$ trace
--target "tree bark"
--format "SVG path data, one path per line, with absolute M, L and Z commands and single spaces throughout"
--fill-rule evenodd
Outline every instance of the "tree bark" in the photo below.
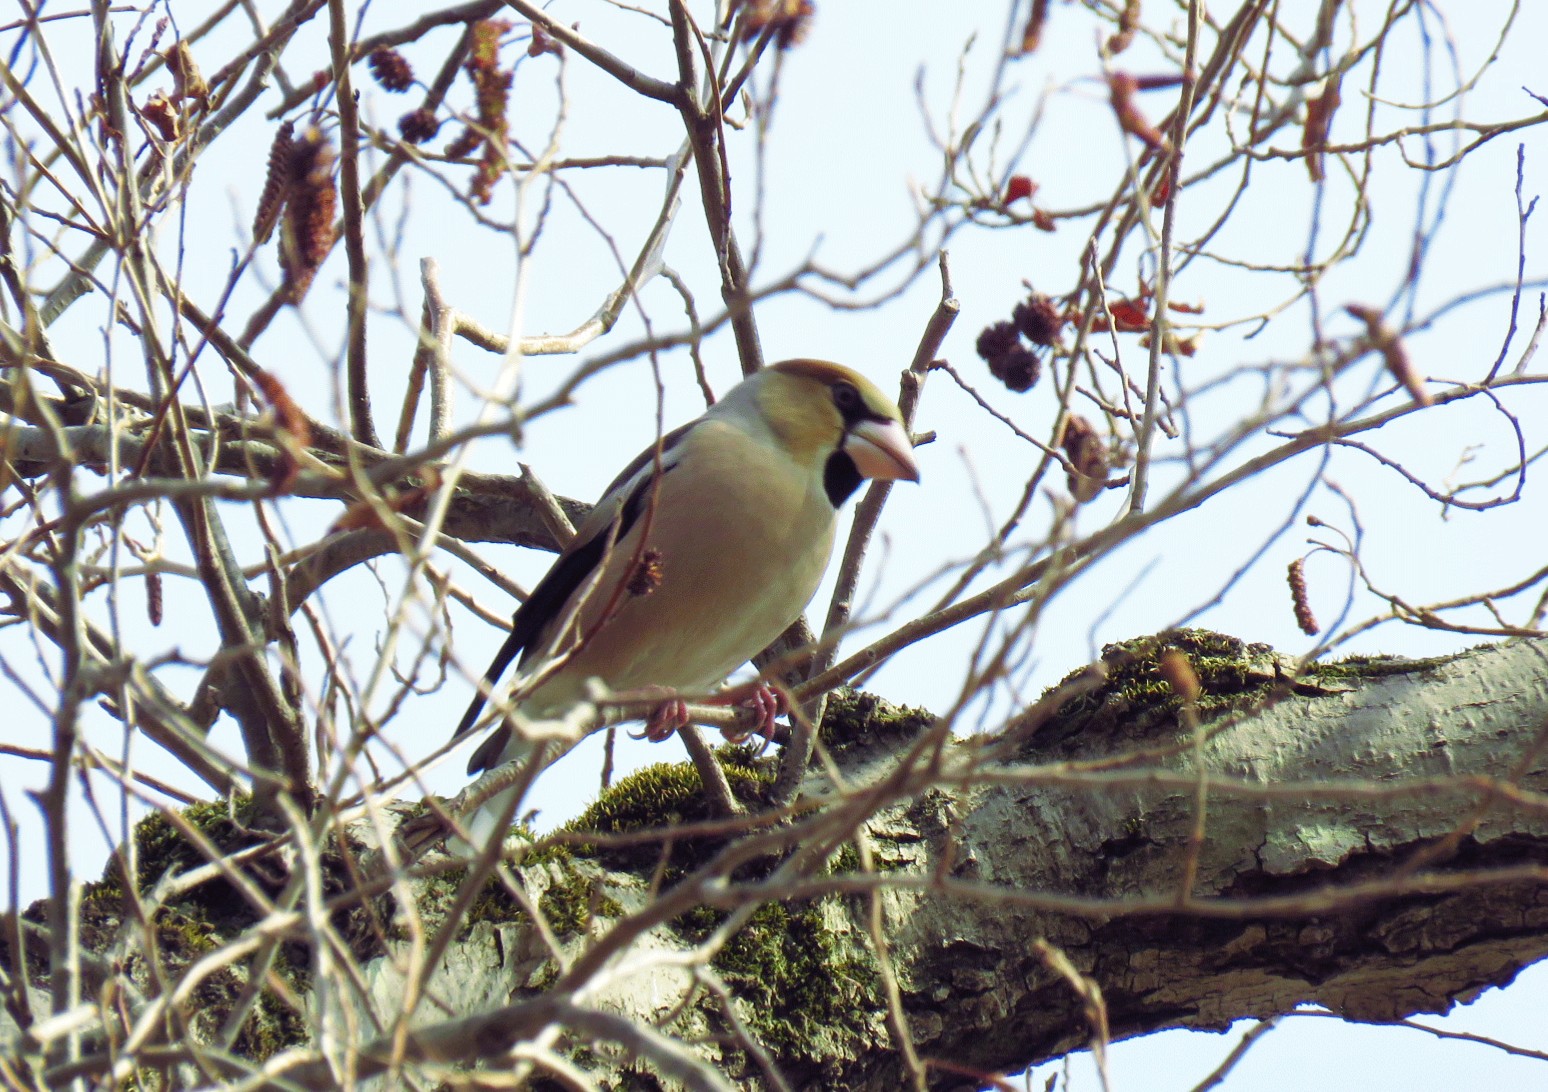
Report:
M 588 1071 L 603 1087 L 630 1087 L 663 1077 L 671 1087 L 964 1088 L 1089 1044 L 1170 1027 L 1211 1029 L 1316 1003 L 1354 1020 L 1381 1021 L 1447 1009 L 1511 978 L 1548 951 L 1548 761 L 1548 641 L 1519 641 L 1431 661 L 1365 661 L 1292 675 L 1267 648 L 1188 632 L 1129 643 L 1107 656 L 1105 683 L 1074 675 L 1061 692 L 1056 715 L 1024 721 L 1009 738 L 952 740 L 948 724 L 855 694 L 837 698 L 824 743 L 843 790 L 816 766 L 796 817 L 744 830 L 709 814 L 690 766 L 655 767 L 621 783 L 575 823 L 516 859 L 516 900 L 494 885 L 452 920 L 458 873 L 414 881 L 420 937 L 453 936 L 423 991 L 408 984 L 416 952 L 386 894 L 351 912 L 348 891 L 334 903 L 359 960 L 356 991 L 314 971 L 303 1028 L 350 1020 L 383 1030 L 347 1062 L 357 1076 L 494 1061 L 510 1049 Z M 269 1068 L 296 1087 L 336 1087 L 341 1060 L 293 1039 L 268 1043 Z M 1204 685 L 1199 701 L 1186 707 L 1158 680 L 1157 651 L 1182 647 Z M 753 805 L 772 775 L 743 754 L 727 765 L 732 785 Z M 254 933 L 241 900 L 208 900 L 237 912 L 204 931 L 223 943 Z M 420 998 L 398 1039 L 390 1029 L 412 995 Z M 559 943 L 559 959 L 533 924 L 533 910 Z M 139 973 L 140 1005 L 159 988 Z M 187 902 L 177 904 L 178 929 L 189 935 Z M 87 936 L 115 934 L 99 920 Z
M 1548 642 L 1521 641 L 1427 662 L 1369 661 L 1288 688 L 1266 649 L 1248 647 L 1238 706 L 1202 726 L 1207 792 L 1193 885 L 1184 892 L 1199 799 L 1192 733 L 1171 714 L 1143 708 L 1114 688 L 1048 722 L 1014 760 L 983 761 L 993 748 L 975 741 L 948 746 L 933 786 L 876 810 L 863 824 L 872 870 L 839 861 L 794 886 L 820 921 L 820 954 L 845 1011 L 805 996 L 799 1003 L 837 1017 L 838 1028 L 806 1027 L 799 1042 L 763 1041 L 774 1065 L 794 1087 L 900 1088 L 906 1080 L 866 922 L 869 897 L 879 897 L 889 955 L 910 1036 L 935 1088 L 973 1085 L 963 1074 L 1010 1072 L 1088 1044 L 1100 1017 L 1112 1039 L 1173 1027 L 1219 1029 L 1243 1017 L 1270 1017 L 1309 1002 L 1364 1022 L 1442 1011 L 1501 984 L 1548 951 L 1548 783 L 1543 751 L 1548 713 Z M 483 925 L 452 950 L 434 985 L 459 1013 L 500 1005 L 547 963 L 528 927 Z M 646 1022 L 678 1009 L 690 975 L 657 959 L 586 1002 Z M 885 729 L 867 743 L 832 748 L 839 769 L 852 787 L 895 776 L 906 737 Z M 618 914 L 640 907 L 658 860 L 631 871 L 611 860 L 599 877 Z M 734 970 L 739 1016 L 751 1030 L 789 1025 L 781 998 L 758 998 L 744 967 Z M 724 1045 L 699 1051 L 733 1080 L 762 1086 L 754 1052 Z M 617 954 L 688 950 L 682 933 L 664 925 L 646 931 Z M 729 1031 L 726 1020 L 690 1003 L 667 1029 L 674 1035 Z M 1101 990 L 1099 1018 L 1042 941 Z M 715 898 L 724 908 L 769 895 L 768 885 L 750 879 Z M 590 923 L 591 944 L 605 944 L 616 919 L 602 914 Z M 786 942 L 811 947 L 811 918 L 799 918 Z M 533 892 L 555 881 L 528 872 Z M 381 975 L 382 999 L 392 995 L 393 975 Z

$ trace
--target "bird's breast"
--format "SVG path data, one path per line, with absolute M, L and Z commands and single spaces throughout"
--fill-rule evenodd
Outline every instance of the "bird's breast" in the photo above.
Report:
M 531 699 L 547 706 L 579 698 L 586 678 L 596 676 L 616 691 L 658 686 L 690 692 L 710 689 L 768 645 L 806 608 L 826 569 L 833 545 L 835 517 L 816 470 L 791 466 L 771 468 L 767 450 L 759 441 L 719 425 L 727 434 L 690 437 L 680 463 L 660 479 L 654 499 L 624 537 L 616 543 L 568 634 L 559 639 L 574 650 L 570 661 Z

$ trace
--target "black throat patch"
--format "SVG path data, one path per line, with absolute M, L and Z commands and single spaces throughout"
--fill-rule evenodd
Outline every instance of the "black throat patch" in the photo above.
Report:
M 854 461 L 846 452 L 841 449 L 833 452 L 827 459 L 824 470 L 824 488 L 830 502 L 836 510 L 852 495 L 864 479 Z

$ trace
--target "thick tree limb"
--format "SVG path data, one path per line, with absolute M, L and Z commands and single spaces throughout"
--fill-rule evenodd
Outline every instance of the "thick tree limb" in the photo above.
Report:
M 1548 873 L 1548 767 L 1540 753 L 1548 717 L 1548 642 L 1518 642 L 1423 664 L 1382 663 L 1343 683 L 1319 682 L 1254 714 L 1209 724 L 1207 826 L 1192 893 L 1180 892 L 1194 819 L 1191 745 L 1174 720 L 1132 709 L 1103 728 L 1065 718 L 1044 726 L 1042 747 L 988 766 L 993 744 L 955 743 L 934 760 L 929 745 L 899 763 L 907 745 L 879 728 L 869 741 L 831 744 L 834 761 L 850 786 L 885 785 L 903 796 L 863 822 L 875 870 L 837 869 L 799 883 L 729 882 L 712 901 L 724 909 L 756 901 L 830 894 L 812 904 L 824 925 L 830 961 L 863 960 L 868 946 L 861 905 L 832 893 L 883 891 L 888 940 L 918 1052 L 961 1071 L 1010 1071 L 1085 1045 L 1090 1033 L 1078 997 L 1032 946 L 1045 940 L 1101 988 L 1113 1038 L 1170 1027 L 1219 1028 L 1245 1016 L 1268 1017 L 1312 1002 L 1357 1020 L 1389 1021 L 1468 1000 L 1548 953 L 1548 914 L 1539 895 Z M 859 979 L 843 985 L 851 997 L 842 1025 L 785 1048 L 763 1041 L 793 1086 L 895 1087 L 903 1072 L 883 1026 L 883 1004 Z M 430 988 L 460 1011 L 478 1011 L 539 970 L 544 961 L 521 925 L 503 925 L 456 945 Z M 641 1021 L 657 1017 L 688 989 L 683 966 L 660 948 L 694 958 L 680 933 L 658 927 L 617 953 L 640 972 L 610 974 L 605 996 Z M 631 876 L 605 850 L 604 890 L 625 911 L 636 909 L 658 859 Z M 866 792 L 858 787 L 803 820 L 791 836 L 805 846 Z M 746 1051 L 704 1048 L 733 1078 L 757 1082 Z M 740 984 L 741 1014 L 756 1031 L 770 1026 L 754 983 Z M 721 1027 L 691 1005 L 669 1029 L 689 1037 Z M 610 923 L 603 914 L 591 925 L 591 947 L 608 944 Z M 506 955 L 487 977 L 470 969 L 492 963 L 491 945 Z M 960 1080 L 937 1068 L 932 1079 L 943 1088 Z M 798 929 L 786 943 L 814 943 Z
M 502 1057 L 515 1039 L 462 1034 L 474 1026 L 500 1027 L 514 999 L 539 1021 L 516 1036 L 522 1043 L 598 1042 L 597 1010 L 660 1026 L 666 1037 L 628 1047 L 654 1067 L 684 1066 L 687 1054 L 746 1087 L 766 1087 L 762 1057 L 793 1087 L 896 1088 L 903 1064 L 890 1036 L 862 895 L 878 894 L 905 1023 L 935 1087 L 957 1087 L 963 1072 L 1007 1072 L 1086 1044 L 1092 1025 L 1072 982 L 1094 982 L 1114 1039 L 1168 1027 L 1214 1028 L 1316 1002 L 1352 1019 L 1384 1021 L 1445 1009 L 1506 981 L 1548 951 L 1548 917 L 1540 893 L 1548 879 L 1548 641 L 1521 641 L 1427 662 L 1373 661 L 1290 680 L 1262 647 L 1232 645 L 1241 658 L 1203 730 L 1205 838 L 1195 843 L 1195 740 L 1170 711 L 1113 685 L 1079 697 L 1035 733 L 1031 746 L 983 737 L 948 743 L 941 726 L 862 697 L 842 700 L 824 743 L 842 792 L 815 773 L 786 825 L 769 815 L 711 821 L 691 770 L 626 780 L 583 820 L 566 853 L 532 852 L 515 869 L 524 896 L 505 911 L 492 891 L 421 986 L 408 990 L 392 956 L 364 959 L 352 1005 L 390 1027 L 406 995 L 426 998 L 408 1016 L 412 1043 L 458 1042 L 458 1063 Z M 395 880 L 349 885 L 329 903 L 338 921 Z M 520 906 L 538 909 L 570 961 L 555 979 L 551 951 Z M 320 1073 L 312 1047 L 299 1043 L 284 1056 L 285 1070 Z M 587 1056 L 601 1077 L 617 1078 L 630 1063 L 604 1050 Z M 421 918 L 438 930 L 435 914 L 445 886 L 421 887 Z M 271 925 L 211 922 L 228 944 Z M 699 987 L 710 980 L 733 999 L 734 1021 Z M 756 809 L 756 783 L 734 765 L 732 783 Z M 410 1048 L 403 1065 L 438 1056 Z

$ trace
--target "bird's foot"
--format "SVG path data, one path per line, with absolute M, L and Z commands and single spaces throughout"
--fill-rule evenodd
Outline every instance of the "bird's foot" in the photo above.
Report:
M 750 727 L 727 727 L 720 729 L 726 741 L 735 744 L 746 743 L 754 734 L 772 738 L 777 731 L 777 717 L 790 712 L 785 693 L 760 681 L 729 688 L 707 699 L 707 704 L 724 705 L 750 710 L 756 719 Z M 657 743 L 664 741 L 691 722 L 687 703 L 671 691 L 661 691 L 665 696 L 646 720 L 639 734 L 631 733 L 631 737 Z
M 737 744 L 745 743 L 754 735 L 760 735 L 768 739 L 773 737 L 777 729 L 777 718 L 789 711 L 787 700 L 783 691 L 760 682 L 751 684 L 750 688 L 738 687 L 727 692 L 725 700 L 739 708 L 750 710 L 757 718 L 752 728 L 736 727 L 721 728 L 722 735 L 728 743 Z
M 661 702 L 646 720 L 640 734 L 632 738 L 642 738 L 654 743 L 662 742 L 668 739 L 676 732 L 690 723 L 690 719 L 687 704 L 674 694 Z

